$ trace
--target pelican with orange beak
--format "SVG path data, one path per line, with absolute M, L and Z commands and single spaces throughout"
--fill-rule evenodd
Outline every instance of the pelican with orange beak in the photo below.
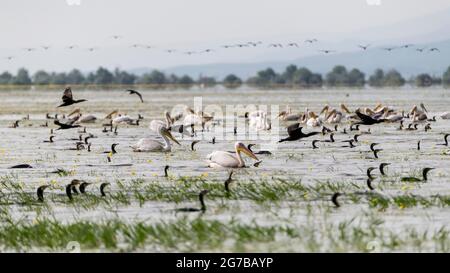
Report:
M 164 142 L 161 142 L 155 139 L 148 138 L 144 138 L 140 139 L 137 143 L 131 146 L 134 152 L 170 152 L 171 150 L 171 145 L 170 140 L 171 140 L 179 145 L 181 145 L 172 135 L 169 130 L 162 125 L 161 125 L 156 128 L 156 129 L 158 133 L 163 139 Z
M 241 152 L 254 159 L 258 161 L 259 160 L 254 153 L 247 148 L 242 142 L 235 142 L 235 153 L 223 151 L 215 151 L 207 156 L 209 167 L 216 168 L 241 168 L 245 167 L 245 161 L 242 159 Z

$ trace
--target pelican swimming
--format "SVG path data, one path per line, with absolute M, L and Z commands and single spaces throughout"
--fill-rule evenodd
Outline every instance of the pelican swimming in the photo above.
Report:
M 420 105 L 421 106 L 421 110 L 420 111 L 416 105 L 410 110 L 411 120 L 414 122 L 420 122 L 427 121 L 428 118 L 426 114 L 427 110 L 423 104 L 422 102 Z
M 208 155 L 207 156 L 209 167 L 216 168 L 240 168 L 245 167 L 245 162 L 241 156 L 241 152 L 256 160 L 259 160 L 254 153 L 247 148 L 242 142 L 235 142 L 235 153 L 228 152 L 224 151 L 215 151 Z
M 392 112 L 386 111 L 383 118 L 387 120 L 389 122 L 401 122 L 404 118 L 404 111 L 401 113 Z
M 120 113 L 117 117 L 112 119 L 112 123 L 113 125 L 124 124 L 132 124 L 135 120 L 130 117 L 126 115 L 122 115 Z
M 322 122 L 320 121 L 319 116 L 318 116 L 313 112 L 308 112 L 308 118 L 306 122 L 306 125 L 310 127 L 317 127 L 321 126 Z
M 445 112 L 441 114 L 440 117 L 443 119 L 450 119 L 450 112 Z
M 343 113 L 334 109 L 333 108 L 326 116 L 324 121 L 328 123 L 334 124 L 336 123 L 340 123 L 342 121 L 343 117 Z
M 67 117 L 70 117 L 76 114 L 77 114 L 74 119 L 74 123 L 78 124 L 81 123 L 92 123 L 96 121 L 98 119 L 93 115 L 85 115 L 87 116 L 82 115 L 80 108 L 77 108 L 68 115 Z
M 195 125 L 202 125 L 202 126 L 207 122 L 213 120 L 213 116 L 211 114 L 205 113 L 202 111 L 198 111 L 196 114 L 191 108 L 187 107 L 186 106 L 185 110 L 188 114 L 185 117 L 183 123 L 185 126 L 194 124 Z
M 286 110 L 279 113 L 278 116 L 279 119 L 285 121 L 298 121 L 302 116 L 302 114 L 295 114 L 291 112 L 291 108 L 288 106 L 286 106 Z
M 163 138 L 164 142 L 164 143 L 161 142 L 157 140 L 149 138 L 144 138 L 140 139 L 137 143 L 131 146 L 134 152 L 171 152 L 171 148 L 170 139 L 179 145 L 181 145 L 172 135 L 168 129 L 163 126 L 158 126 L 160 127 L 156 128 L 159 135 Z

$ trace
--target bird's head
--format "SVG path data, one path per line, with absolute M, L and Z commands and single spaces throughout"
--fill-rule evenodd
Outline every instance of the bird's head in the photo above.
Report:
M 174 142 L 179 145 L 181 145 L 173 136 L 170 131 L 166 128 L 162 126 L 159 129 L 159 131 L 161 135 L 166 137 L 173 141 Z
M 252 158 L 256 160 L 259 160 L 253 152 L 241 142 L 236 142 L 235 145 L 235 149 L 237 153 L 243 152 L 243 153 Z

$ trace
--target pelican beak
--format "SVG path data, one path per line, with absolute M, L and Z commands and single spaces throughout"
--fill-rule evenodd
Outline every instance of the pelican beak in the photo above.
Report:
M 351 113 L 347 107 L 343 104 L 341 104 L 341 109 L 343 110 L 348 114 L 350 114 Z
M 173 136 L 170 132 L 170 131 L 165 130 L 164 129 L 163 134 L 169 138 L 177 144 L 181 146 L 181 145 Z
M 243 146 L 239 146 L 238 151 L 241 151 L 250 157 L 254 159 L 259 161 L 259 160 L 254 153 L 247 148 L 248 147 Z
M 373 110 L 375 112 L 376 112 L 382 108 L 382 104 L 380 103 L 378 103 Z
M 320 115 L 327 112 L 329 110 L 329 106 L 327 104 L 322 110 L 320 113 Z
M 75 113 L 79 113 L 80 111 L 80 109 L 78 108 L 74 110 L 69 114 L 68 113 L 68 117 L 69 117 L 75 114 Z
M 420 105 L 423 110 L 427 113 L 428 113 L 428 112 L 423 103 L 420 104 L 422 105 Z
M 324 118 L 327 120 L 333 115 L 336 113 L 336 110 L 332 110 L 332 111 L 328 113 L 328 115 Z

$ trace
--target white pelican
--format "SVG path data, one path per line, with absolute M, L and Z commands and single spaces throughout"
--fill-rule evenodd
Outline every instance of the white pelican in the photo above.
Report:
M 395 112 L 391 112 L 387 111 L 382 117 L 390 122 L 399 122 L 403 120 L 404 118 L 404 112 L 403 110 L 401 114 Z
M 90 114 L 85 116 L 82 114 L 80 108 L 77 108 L 68 115 L 68 117 L 72 116 L 72 115 L 76 114 L 78 115 L 74 118 L 74 122 L 75 124 L 84 123 L 92 123 L 96 121 L 97 119 L 95 116 Z
M 255 110 L 257 111 L 250 112 L 246 112 L 244 116 L 245 118 L 250 120 L 261 116 L 264 112 L 265 111 L 259 110 Z
M 119 114 L 118 116 L 112 119 L 112 124 L 115 125 L 124 123 L 129 124 L 133 123 L 134 121 L 135 120 L 126 115 L 123 115 Z
M 207 122 L 213 120 L 213 116 L 209 114 L 202 112 L 204 111 L 198 111 L 196 114 L 191 108 L 187 107 L 186 106 L 185 111 L 189 113 L 185 116 L 183 123 L 183 125 L 187 126 L 194 125 L 202 125 L 202 126 Z
M 278 115 L 277 117 L 281 120 L 286 121 L 298 121 L 302 116 L 303 115 L 299 114 L 292 113 L 291 109 L 287 104 L 285 111 L 281 111 Z
M 224 151 L 215 151 L 208 155 L 207 156 L 209 167 L 216 168 L 240 168 L 245 167 L 245 163 L 241 156 L 241 152 L 256 160 L 258 160 L 255 154 L 248 149 L 244 144 L 240 142 L 235 142 L 235 153 L 228 152 Z
M 420 107 L 421 105 L 422 110 L 419 110 L 417 106 L 415 105 L 410 112 L 411 118 L 412 121 L 415 122 L 426 121 L 428 118 L 426 114 L 427 111 L 423 104 L 421 103 Z
M 104 119 L 112 119 L 114 115 L 118 114 L 118 110 L 114 110 L 106 116 L 105 117 Z
M 334 109 L 327 114 L 325 118 L 325 122 L 330 123 L 340 123 L 343 117 L 343 116 L 342 112 L 338 111 L 335 109 Z
M 267 117 L 267 113 L 263 112 L 261 116 L 254 119 L 254 126 L 256 130 L 269 130 L 271 129 L 271 125 Z M 251 123 L 250 126 L 252 125 Z
M 322 123 L 317 115 L 313 112 L 308 112 L 308 117 L 309 117 L 307 121 L 306 122 L 307 126 L 312 127 L 317 127 L 321 126 Z
M 441 114 L 440 117 L 443 119 L 450 119 L 450 112 L 445 112 Z
M 158 130 L 159 126 L 163 126 L 167 129 L 169 129 L 173 122 L 173 120 L 170 116 L 169 112 L 165 110 L 164 115 L 166 120 L 165 122 L 161 120 L 152 120 L 150 123 L 149 127 L 152 131 L 157 132 L 158 132 Z
M 159 126 L 157 129 L 158 134 L 163 138 L 164 142 L 164 143 L 161 142 L 157 140 L 149 138 L 144 138 L 140 139 L 137 143 L 131 146 L 134 152 L 169 152 L 171 151 L 171 147 L 170 140 L 171 140 L 180 145 L 180 144 L 164 126 Z
M 348 120 L 357 120 L 359 119 L 356 113 L 357 112 L 351 112 L 346 105 L 341 103 L 340 108 L 341 106 L 341 109 L 345 115 L 345 118 Z

